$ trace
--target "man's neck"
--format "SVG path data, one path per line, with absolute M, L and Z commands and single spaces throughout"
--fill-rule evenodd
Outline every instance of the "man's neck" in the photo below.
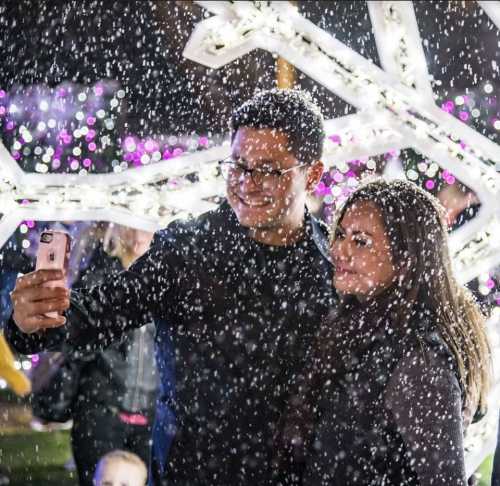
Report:
M 291 228 L 283 227 L 277 229 L 273 228 L 251 228 L 248 233 L 249 237 L 263 244 L 271 246 L 290 246 L 303 239 L 304 235 L 304 224 L 300 225 L 301 226 Z

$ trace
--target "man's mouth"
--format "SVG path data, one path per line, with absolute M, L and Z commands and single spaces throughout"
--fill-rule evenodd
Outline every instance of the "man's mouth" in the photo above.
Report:
M 236 195 L 241 203 L 245 206 L 252 208 L 260 208 L 268 206 L 271 202 L 271 198 L 246 198 L 236 194 Z

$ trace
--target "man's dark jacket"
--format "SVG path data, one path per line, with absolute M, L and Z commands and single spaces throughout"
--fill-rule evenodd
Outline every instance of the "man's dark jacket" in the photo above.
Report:
M 276 471 L 272 470 L 271 460 L 276 452 L 273 440 L 287 399 L 296 384 L 296 375 L 304 364 L 304 356 L 321 321 L 335 300 L 331 286 L 331 269 L 313 241 L 310 216 L 306 216 L 306 238 L 292 246 L 276 247 L 261 244 L 248 237 L 228 205 L 224 202 L 219 209 L 187 222 L 175 222 L 156 234 L 151 249 L 127 271 L 88 292 L 73 295 L 71 308 L 67 312 L 68 324 L 63 328 L 30 335 L 22 334 L 11 320 L 7 327 L 7 337 L 18 351 L 29 354 L 47 347 L 57 347 L 63 338 L 78 349 L 85 350 L 106 346 L 123 335 L 124 331 L 151 321 L 151 317 L 163 323 L 157 327 L 157 363 L 162 382 L 154 433 L 153 462 L 154 484 L 186 485 L 256 485 L 277 484 Z M 170 358 L 169 337 L 173 343 L 176 376 L 175 391 L 164 376 L 165 364 Z M 168 426 L 170 409 L 177 415 L 175 431 Z M 167 459 L 167 450 L 173 434 L 175 435 Z

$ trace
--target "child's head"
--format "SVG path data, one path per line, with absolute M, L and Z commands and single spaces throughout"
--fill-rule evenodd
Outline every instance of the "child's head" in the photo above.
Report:
M 93 480 L 95 486 L 145 486 L 147 478 L 147 470 L 143 461 L 135 454 L 121 450 L 115 450 L 104 455 L 100 460 L 97 466 Z

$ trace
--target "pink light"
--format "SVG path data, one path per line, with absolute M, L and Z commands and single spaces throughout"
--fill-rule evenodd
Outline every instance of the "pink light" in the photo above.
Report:
M 95 151 L 97 147 L 95 143 L 93 142 L 92 142 L 88 144 L 88 150 L 93 152 L 94 151 Z
M 99 85 L 94 87 L 94 92 L 96 96 L 102 96 L 102 95 L 104 92 L 103 87 Z
M 176 157 L 180 155 L 184 152 L 182 148 L 175 148 L 172 153 L 173 157 Z
M 495 287 L 495 281 L 491 278 L 489 278 L 486 283 L 487 288 L 492 289 Z
M 0 116 L 2 116 L 6 113 L 6 109 L 5 106 L 1 105 L 0 106 Z
M 446 183 L 450 185 L 453 185 L 456 181 L 456 179 L 453 175 L 449 175 L 446 179 Z
M 6 96 L 6 92 L 4 90 L 0 90 L 0 99 L 4 98 Z
M 200 146 L 207 147 L 209 142 L 208 138 L 205 136 L 201 136 L 198 142 Z
M 92 164 L 92 163 L 91 159 L 87 158 L 86 158 L 84 159 L 83 159 L 82 163 L 84 167 L 89 168 Z
M 12 121 L 8 121 L 10 122 L 7 122 L 6 126 L 6 130 L 10 131 L 14 129 L 15 125 L 16 124 Z
M 60 159 L 56 158 L 53 158 L 51 164 L 52 168 L 56 169 L 60 168 L 61 164 L 61 163 Z
M 90 116 L 86 118 L 88 119 L 86 120 L 88 125 L 91 126 L 95 124 L 96 122 L 96 118 L 94 117 Z
M 26 223 L 27 226 L 31 229 L 35 227 L 35 222 L 32 220 L 27 220 Z
M 172 153 L 167 149 L 163 152 L 162 158 L 165 160 L 167 160 L 171 158 L 172 157 Z

